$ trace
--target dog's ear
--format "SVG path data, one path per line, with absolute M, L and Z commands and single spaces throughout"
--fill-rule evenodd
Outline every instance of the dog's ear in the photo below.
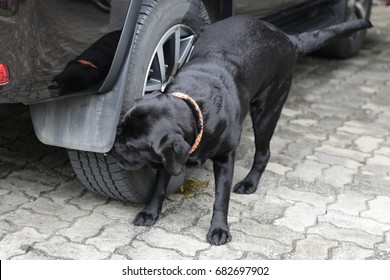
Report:
M 184 166 L 188 159 L 190 146 L 184 139 L 183 137 L 177 134 L 173 136 L 166 134 L 161 140 L 159 146 L 156 153 L 160 156 L 165 169 L 169 174 L 176 176 L 180 175 L 183 170 Z

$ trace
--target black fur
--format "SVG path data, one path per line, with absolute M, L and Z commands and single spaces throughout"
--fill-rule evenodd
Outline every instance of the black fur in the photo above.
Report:
M 156 92 L 137 101 L 134 107 L 124 117 L 115 147 L 117 153 L 124 159 L 121 163 L 125 168 L 134 169 L 149 167 L 158 169 L 154 193 L 150 202 L 136 217 L 134 224 L 147 226 L 155 224 L 161 209 L 170 175 L 179 175 L 185 166 L 201 166 L 208 158 L 213 161 L 215 184 L 215 199 L 211 224 L 207 237 L 208 242 L 214 245 L 223 245 L 231 240 L 227 220 L 229 201 L 232 183 L 236 148 L 239 145 L 243 120 L 249 111 L 252 118 L 255 139 L 256 151 L 252 168 L 247 176 L 234 187 L 233 191 L 240 194 L 249 194 L 255 192 L 262 174 L 265 169 L 270 156 L 269 144 L 290 89 L 294 66 L 298 56 L 315 50 L 339 35 L 371 26 L 368 21 L 357 21 L 335 26 L 324 30 L 292 36 L 288 36 L 272 25 L 256 19 L 245 16 L 237 16 L 213 24 L 202 33 L 196 44 L 190 59 L 179 72 L 164 94 Z M 196 136 L 196 117 L 186 102 L 171 95 L 172 91 L 189 94 L 199 105 L 203 113 L 205 125 L 204 135 L 199 147 L 192 155 L 187 154 Z
M 48 88 L 53 90 L 57 90 L 59 95 L 64 95 L 80 91 L 91 88 L 103 80 L 107 75 L 111 66 L 121 34 L 121 30 L 117 30 L 103 36 L 77 57 L 68 63 L 63 71 L 52 79 L 54 84 Z M 79 60 L 85 60 L 90 62 L 98 68 L 96 68 L 77 62 Z

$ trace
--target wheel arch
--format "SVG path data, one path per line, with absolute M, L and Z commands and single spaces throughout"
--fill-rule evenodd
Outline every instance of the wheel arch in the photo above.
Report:
M 214 22 L 228 17 L 233 15 L 234 13 L 234 0 L 217 0 L 219 1 L 211 0 L 202 0 L 202 2 L 206 8 L 211 20 L 211 22 Z
M 141 1 L 131 1 L 128 11 L 119 43 L 110 71 L 102 86 L 104 94 L 92 94 L 76 96 L 70 96 L 34 104 L 30 104 L 30 110 L 35 132 L 39 140 L 45 144 L 71 149 L 101 153 L 105 153 L 111 150 L 115 140 L 116 130 L 118 124 L 123 103 L 123 96 L 127 86 L 127 78 L 130 61 L 131 48 L 139 13 L 141 8 Z M 134 102 L 134 100 L 127 100 L 127 102 Z
M 130 98 L 124 98 L 124 94 L 130 86 L 128 83 L 128 77 L 131 60 L 130 55 L 139 13 L 141 9 L 142 1 L 131 1 L 124 27 L 127 32 L 122 32 L 117 51 L 115 55 L 111 69 L 102 87 L 107 89 L 106 93 L 102 94 L 92 94 L 76 96 L 71 96 L 40 103 L 30 104 L 30 109 L 35 132 L 39 140 L 44 143 L 49 145 L 61 147 L 69 149 L 100 153 L 106 153 L 110 151 L 114 143 L 118 124 L 120 119 L 124 101 L 129 109 L 134 102 L 134 97 Z M 208 13 L 213 12 L 216 16 L 217 20 L 230 15 L 232 7 L 232 1 L 215 1 L 205 0 L 209 8 Z

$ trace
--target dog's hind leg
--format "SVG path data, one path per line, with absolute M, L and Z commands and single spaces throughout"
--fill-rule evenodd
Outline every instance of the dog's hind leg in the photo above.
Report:
M 169 181 L 171 177 L 165 170 L 158 170 L 157 172 L 154 190 L 153 194 L 149 203 L 145 206 L 143 210 L 138 213 L 135 218 L 133 223 L 137 226 L 152 226 L 157 220 L 162 207 L 163 202 L 166 196 L 166 192 Z
M 258 94 L 251 103 L 250 107 L 250 111 L 255 139 L 256 150 L 252 167 L 250 171 L 246 177 L 234 187 L 233 192 L 240 194 L 250 194 L 256 191 L 258 184 L 270 157 L 270 149 L 269 145 L 281 113 L 282 108 L 287 98 L 291 85 L 291 78 L 289 78 L 280 83 L 271 86 L 264 91 Z

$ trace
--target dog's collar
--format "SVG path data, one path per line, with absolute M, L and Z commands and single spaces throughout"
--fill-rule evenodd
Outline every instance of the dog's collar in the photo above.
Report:
M 189 154 L 191 154 L 196 150 L 199 145 L 203 135 L 204 129 L 204 125 L 203 116 L 201 111 L 200 108 L 196 102 L 196 101 L 186 94 L 178 92 L 174 92 L 170 94 L 182 100 L 183 100 L 196 112 L 197 122 L 197 134 L 194 142 L 190 150 L 189 149 Z
M 89 61 L 80 59 L 81 60 L 77 60 L 77 63 L 84 64 L 82 65 L 87 65 L 95 69 L 99 68 L 94 64 Z

